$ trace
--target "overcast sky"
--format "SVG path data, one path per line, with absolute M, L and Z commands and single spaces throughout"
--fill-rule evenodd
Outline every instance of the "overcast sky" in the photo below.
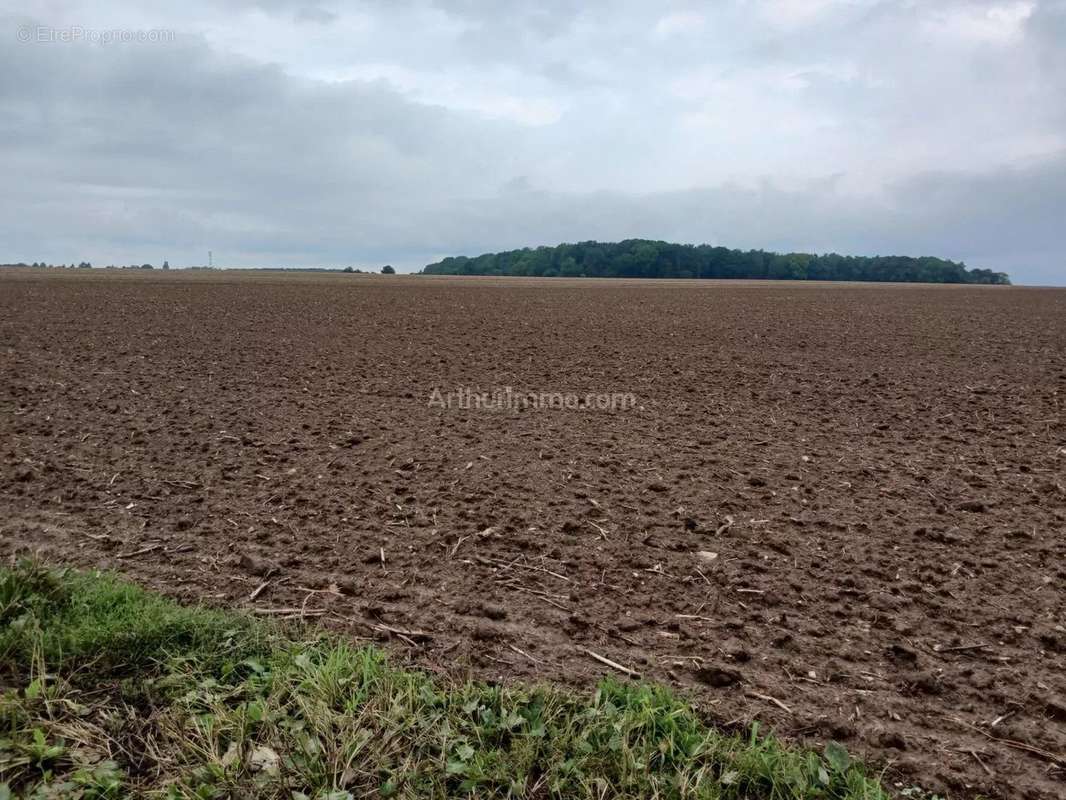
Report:
M 365 2 L 100 2 L 0 2 L 0 261 L 203 264 L 212 249 L 217 266 L 394 266 L 411 271 L 441 257 L 579 240 L 642 237 L 747 248 L 864 254 L 937 255 L 1011 273 L 1017 283 L 1066 284 L 1066 0 L 722 0 L 704 3 L 463 0 L 369 0 Z

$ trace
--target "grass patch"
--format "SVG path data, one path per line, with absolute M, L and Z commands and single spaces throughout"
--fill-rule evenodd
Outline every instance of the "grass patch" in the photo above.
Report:
M 322 633 L 286 630 L 239 615 L 181 606 L 104 574 L 54 570 L 29 561 L 0 571 L 0 798 L 12 796 L 39 798 L 268 798 L 338 800 L 353 798 L 689 798 L 708 800 L 880 800 L 889 795 L 838 745 L 817 753 L 788 748 L 754 728 L 744 736 L 723 733 L 700 720 L 690 706 L 662 687 L 605 680 L 589 695 L 548 687 L 449 683 L 391 666 L 379 649 L 354 646 Z

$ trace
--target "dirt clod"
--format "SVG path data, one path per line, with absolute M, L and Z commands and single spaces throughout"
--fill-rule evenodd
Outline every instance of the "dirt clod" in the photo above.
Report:
M 506 619 L 508 615 L 506 607 L 499 605 L 488 603 L 483 603 L 480 607 L 481 612 L 487 619 L 498 621 Z
M 239 558 L 240 567 L 246 572 L 259 577 L 266 577 L 271 574 L 278 571 L 278 566 L 270 560 L 259 557 L 249 553 L 242 553 Z
M 716 688 L 726 688 L 740 683 L 742 679 L 741 673 L 737 670 L 711 665 L 704 665 L 695 670 L 695 678 L 701 683 Z

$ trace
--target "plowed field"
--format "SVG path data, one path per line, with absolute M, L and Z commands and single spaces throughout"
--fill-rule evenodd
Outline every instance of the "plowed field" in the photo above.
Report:
M 814 745 L 833 739 L 887 772 L 887 782 L 946 789 L 954 796 L 1063 797 L 1066 787 L 1066 290 L 764 283 L 476 280 L 373 276 L 9 271 L 0 279 L 0 553 L 35 550 L 55 561 L 114 569 L 179 598 L 308 619 L 387 644 L 397 657 L 430 669 L 494 679 L 532 678 L 586 684 L 616 670 L 590 653 L 691 694 L 710 717 L 737 725 L 757 718 L 778 733 Z M 432 393 L 514 391 L 633 395 L 633 408 L 441 408 Z

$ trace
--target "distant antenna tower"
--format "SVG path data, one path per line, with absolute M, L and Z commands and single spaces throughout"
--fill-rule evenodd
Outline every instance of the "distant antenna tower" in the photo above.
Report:
M 213 255 L 211 250 L 208 251 L 209 261 L 209 268 L 213 268 Z

